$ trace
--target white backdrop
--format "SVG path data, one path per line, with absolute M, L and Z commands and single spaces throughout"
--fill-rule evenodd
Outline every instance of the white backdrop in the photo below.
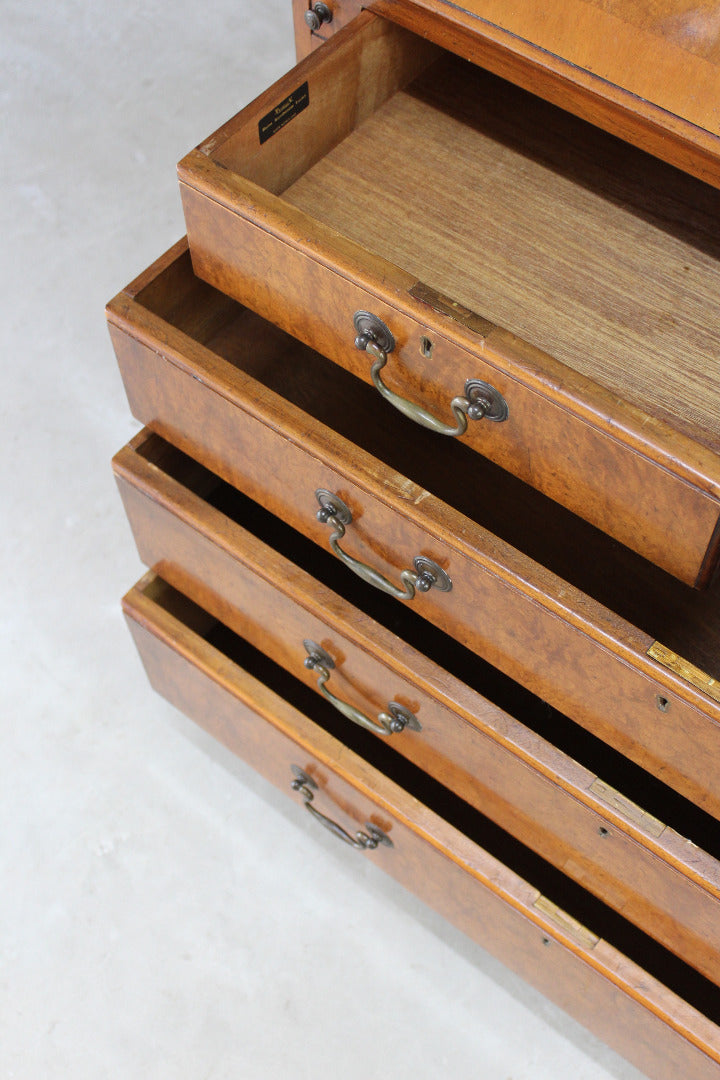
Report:
M 0 717 L 0 1078 L 141 1078 L 145 1080 L 315 1080 L 321 1076 L 432 1080 L 448 1075 L 461 1080 L 637 1080 L 637 1073 L 364 860 L 317 830 L 296 804 L 258 779 L 151 692 L 120 616 L 119 597 L 142 573 L 112 480 L 109 458 L 139 427 L 131 420 L 104 324 L 104 303 L 183 233 L 174 166 L 180 157 L 294 62 L 290 0 L 219 0 L 213 4 L 4 0 L 0 6 L 2 390 L 0 534 L 2 538 Z

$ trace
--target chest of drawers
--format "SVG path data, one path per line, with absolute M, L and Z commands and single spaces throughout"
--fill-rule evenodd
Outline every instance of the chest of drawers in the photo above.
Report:
M 161 258 L 108 305 L 109 324 L 132 410 L 147 429 L 114 459 L 118 482 L 148 575 L 125 599 L 125 609 L 153 686 L 281 787 L 341 841 L 364 852 L 654 1077 L 720 1077 L 720 766 L 719 607 L 714 575 L 717 511 L 711 354 L 718 335 L 707 310 L 717 270 L 714 249 L 715 190 L 524 93 L 432 41 L 412 32 L 412 5 L 399 4 L 382 17 L 341 4 L 332 40 L 180 164 L 189 239 Z M 470 295 L 448 300 L 460 240 L 490 186 L 500 225 L 465 244 L 466 281 L 503 282 L 508 244 L 514 273 L 508 311 L 529 307 L 532 322 L 555 330 L 561 277 L 533 301 L 540 272 L 580 235 L 570 275 L 594 233 L 608 243 L 591 264 L 598 291 L 652 277 L 632 292 L 633 325 L 569 310 L 557 350 L 597 339 L 596 369 L 626 330 L 633 347 L 618 354 L 618 381 L 605 387 L 482 312 Z M 417 238 L 434 155 L 453 129 L 468 159 L 465 179 L 437 195 L 441 213 Z M 687 411 L 662 405 L 652 383 L 672 366 L 658 354 L 691 340 L 694 351 L 681 373 L 711 391 L 689 390 Z M 568 211 L 563 241 L 528 274 L 519 253 L 533 196 L 546 231 Z M 650 326 L 645 389 L 631 375 L 644 332 L 677 287 L 680 265 L 693 268 L 670 334 Z M 404 132 L 412 125 L 423 177 L 414 209 L 405 208 L 412 162 Z M 640 199 L 651 177 L 661 191 L 662 216 Z M 371 222 L 378 169 L 388 198 Z M 649 217 L 624 272 L 622 254 Z M 426 28 L 429 5 L 419 4 L 415 27 Z M 440 415 L 451 436 L 426 431 Z M 395 263 L 377 253 L 386 235 Z M 378 319 L 393 341 L 377 339 Z

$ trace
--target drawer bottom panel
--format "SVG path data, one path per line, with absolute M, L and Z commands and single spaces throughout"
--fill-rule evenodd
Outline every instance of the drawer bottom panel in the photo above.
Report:
M 341 743 L 333 710 L 302 684 L 279 669 L 151 573 L 126 595 L 123 606 L 153 688 L 298 802 L 298 813 L 309 812 L 341 839 L 356 846 L 358 832 L 371 840 L 360 853 L 373 861 L 656 1080 L 720 1080 L 720 990 L 622 920 L 580 891 L 495 827 L 484 828 L 482 816 L 372 736 L 358 729 Z

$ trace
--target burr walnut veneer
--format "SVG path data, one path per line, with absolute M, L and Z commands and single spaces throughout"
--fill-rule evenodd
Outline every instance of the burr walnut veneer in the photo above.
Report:
M 123 604 L 152 686 L 295 799 L 298 809 L 423 898 L 657 1080 L 720 1080 L 720 577 L 720 411 L 717 306 L 720 204 L 715 101 L 686 95 L 677 74 L 678 49 L 686 49 L 699 87 L 713 88 L 715 53 L 706 33 L 689 46 L 679 3 L 576 0 L 506 10 L 492 0 L 377 0 L 364 12 L 357 0 L 335 0 L 332 21 L 309 31 L 304 0 L 293 0 L 300 66 L 183 159 L 179 169 L 188 234 L 108 304 L 108 323 L 132 411 L 146 428 L 113 459 L 115 475 L 147 574 Z M 625 58 L 639 41 L 651 42 L 657 68 L 619 78 Z M 613 23 L 616 47 L 583 41 L 580 28 Z

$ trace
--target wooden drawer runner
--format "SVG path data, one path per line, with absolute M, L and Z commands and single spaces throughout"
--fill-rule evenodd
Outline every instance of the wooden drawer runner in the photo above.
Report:
M 708 812 L 720 818 L 720 702 L 717 691 L 720 631 L 717 590 L 701 594 L 688 589 L 456 442 L 447 439 L 430 449 L 419 427 L 399 417 L 400 434 L 379 416 L 374 393 L 361 382 L 192 276 L 188 255 L 181 243 L 113 301 L 109 308 L 110 328 L 133 413 L 140 420 L 326 549 L 332 529 L 317 520 L 316 489 L 334 491 L 347 503 L 355 517 L 342 542 L 344 551 L 395 581 L 419 553 L 434 560 L 450 574 L 452 591 L 431 590 L 411 601 L 417 612 Z M 468 455 L 482 467 L 481 483 L 471 488 L 465 482 Z M 658 653 L 658 640 L 672 652 Z
M 320 824 L 343 830 L 350 841 L 360 831 L 368 838 L 378 827 L 392 843 L 363 853 L 657 1080 L 676 1080 L 679 1076 L 716 1080 L 720 1074 L 720 1031 L 709 1015 L 718 1008 L 718 989 L 595 902 L 583 903 L 584 894 L 504 836 L 484 826 L 483 819 L 367 733 L 355 728 L 349 749 L 336 739 L 334 710 L 228 632 L 213 627 L 211 619 L 151 575 L 125 597 L 126 613 L 153 687 L 276 785 L 290 793 L 293 779 L 299 815 L 307 801 Z M 267 688 L 270 679 L 279 692 Z
M 185 158 L 178 169 L 195 272 L 368 382 L 375 358 L 355 346 L 354 313 L 368 310 L 389 328 L 395 345 L 376 375 L 388 394 L 420 406 L 451 429 L 456 423 L 450 402 L 472 396 L 465 383 L 477 379 L 498 391 L 509 408 L 506 420 L 468 419 L 463 442 L 689 584 L 707 585 L 720 551 L 720 395 L 717 376 L 718 322 L 711 316 L 720 284 L 720 193 L 366 11 Z M 377 397 L 390 425 L 396 413 Z M 478 482 L 470 464 L 467 482 Z
M 720 863 L 700 847 L 709 844 L 720 854 L 720 826 L 636 769 L 628 778 L 612 754 L 586 740 L 587 768 L 537 734 L 538 728 L 561 740 L 565 721 L 543 703 L 511 686 L 449 639 L 433 631 L 410 611 L 358 583 L 348 590 L 343 568 L 332 558 L 156 436 L 144 432 L 114 458 L 114 470 L 142 560 L 160 576 L 306 684 L 318 689 L 318 671 L 306 667 L 308 639 L 328 652 L 335 662 L 326 689 L 374 723 L 393 701 L 402 705 L 421 729 L 384 734 L 394 748 L 710 978 L 717 979 L 720 968 Z M 413 641 L 464 677 L 472 677 L 474 689 L 411 645 Z M 359 602 L 356 606 L 327 586 L 339 584 Z M 625 779 L 634 784 L 632 800 L 616 788 Z M 675 829 L 657 820 L 657 812 L 676 816 Z M 492 702 L 514 708 L 523 723 Z M 693 843 L 676 831 L 691 828 Z

